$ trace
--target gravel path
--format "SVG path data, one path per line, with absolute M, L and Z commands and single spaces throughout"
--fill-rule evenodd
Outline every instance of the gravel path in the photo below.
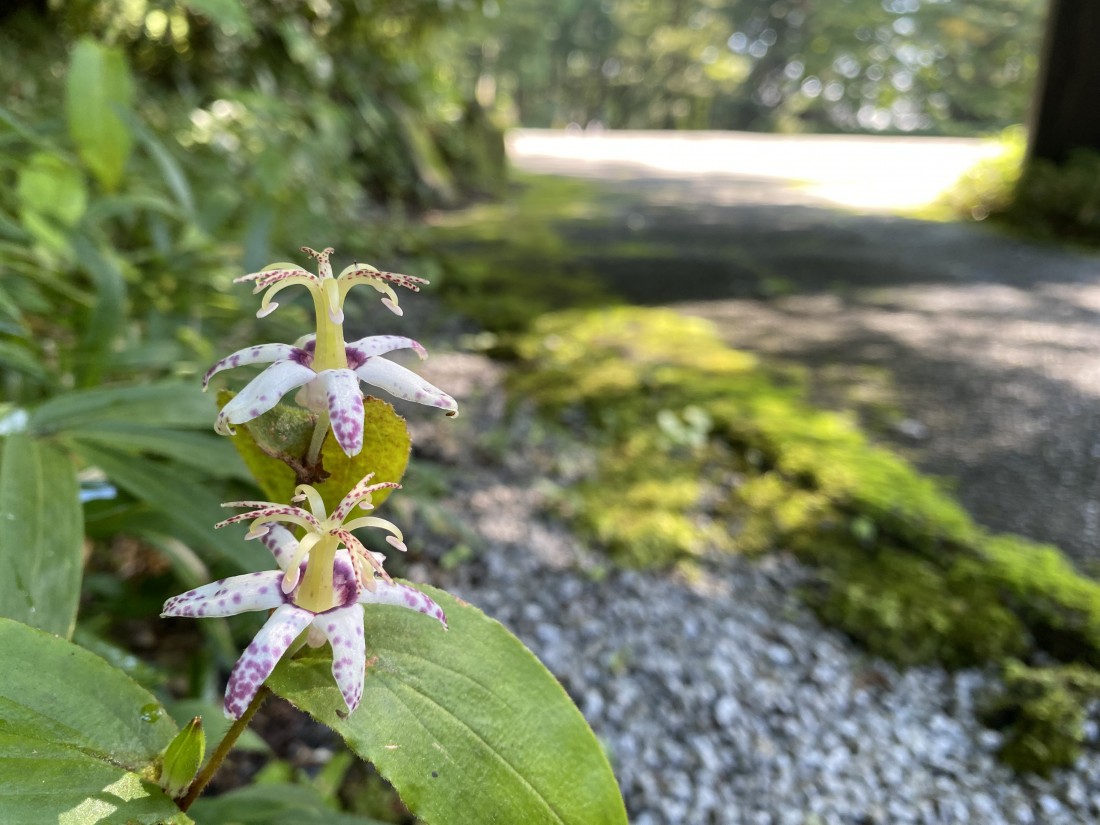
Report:
M 977 670 L 949 674 L 933 667 L 904 671 L 868 657 L 841 636 L 821 626 L 799 602 L 794 589 L 811 574 L 786 555 L 776 553 L 753 563 L 738 557 L 716 557 L 704 563 L 705 575 L 692 582 L 667 573 L 614 571 L 601 578 L 602 563 L 559 522 L 543 515 L 545 486 L 571 445 L 539 443 L 524 412 L 504 419 L 498 368 L 478 356 L 442 355 L 427 362 L 426 378 L 446 382 L 462 405 L 463 417 L 452 423 L 418 419 L 413 426 L 420 463 L 430 458 L 449 468 L 455 480 L 441 505 L 479 537 L 477 557 L 450 573 L 435 573 L 436 582 L 501 620 L 527 643 L 562 681 L 609 750 L 635 825 L 735 825 L 894 825 L 898 823 L 1064 824 L 1093 822 L 1100 814 L 1100 752 L 1092 748 L 1073 770 L 1061 772 L 1050 781 L 1017 778 L 993 758 L 999 736 L 976 723 L 973 706 L 993 682 Z M 1094 747 L 1100 740 L 1100 726 L 1092 720 L 1088 734 Z M 415 580 L 433 577 L 427 567 L 410 572 Z M 508 433 L 507 439 L 481 437 L 492 428 Z

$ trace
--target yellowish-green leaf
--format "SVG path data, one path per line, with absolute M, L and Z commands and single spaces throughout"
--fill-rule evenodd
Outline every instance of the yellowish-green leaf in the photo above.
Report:
M 120 183 L 132 148 L 132 137 L 124 119 L 124 114 L 132 105 L 134 94 L 133 82 L 122 51 L 117 48 L 103 46 L 86 38 L 79 41 L 74 48 L 66 82 L 66 108 L 69 132 L 82 161 L 107 191 L 114 191 Z
M 356 483 L 370 472 L 375 474 L 374 481 L 400 481 L 408 464 L 411 441 L 404 419 L 395 412 L 391 404 L 369 396 L 364 402 L 364 429 L 363 450 L 356 456 L 350 458 L 344 454 L 330 432 L 322 446 L 322 466 L 329 475 L 322 483 L 314 483 L 330 512 Z M 314 417 L 304 408 L 281 404 L 267 413 L 238 427 L 233 442 L 246 465 L 269 500 L 279 502 L 289 501 L 298 482 L 294 466 L 303 466 L 314 428 Z M 381 490 L 372 497 L 376 506 L 385 500 L 390 490 Z M 223 390 L 218 397 L 219 406 L 224 406 L 234 395 Z
M 74 165 L 57 154 L 49 152 L 38 152 L 31 156 L 20 170 L 17 186 L 21 213 L 25 221 L 28 213 L 53 219 L 63 226 L 71 227 L 77 224 L 87 208 L 88 195 L 82 174 Z

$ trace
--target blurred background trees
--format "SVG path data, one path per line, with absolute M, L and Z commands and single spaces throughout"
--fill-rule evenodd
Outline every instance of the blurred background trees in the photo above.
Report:
M 1024 121 L 1039 61 L 1039 45 L 1046 4 L 1044 0 L 849 0 L 818 4 L 809 0 L 565 0 L 508 0 L 482 46 L 499 88 L 515 108 L 515 119 L 527 126 L 559 126 L 597 121 L 610 128 L 698 128 L 773 131 L 860 131 L 938 134 L 970 134 L 993 131 Z

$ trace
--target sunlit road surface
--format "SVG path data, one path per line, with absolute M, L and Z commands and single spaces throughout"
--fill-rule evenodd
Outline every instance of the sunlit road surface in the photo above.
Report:
M 576 174 L 605 178 L 629 175 L 632 169 L 656 176 L 697 177 L 718 176 L 764 184 L 736 189 L 746 202 L 820 205 L 824 202 L 867 212 L 887 212 L 914 209 L 932 202 L 976 162 L 999 153 L 996 144 L 978 139 L 818 135 L 769 135 L 735 132 L 577 131 L 521 129 L 510 132 L 507 139 L 510 158 L 517 167 L 529 172 Z
M 591 197 L 606 206 L 601 219 L 562 219 L 559 228 L 583 257 L 582 264 L 628 302 L 665 306 L 710 320 L 728 343 L 829 374 L 853 376 L 853 386 L 864 390 L 868 375 L 886 375 L 887 403 L 905 416 L 895 433 L 882 431 L 927 471 L 953 479 L 961 501 L 984 526 L 1056 544 L 1100 571 L 1100 257 L 1051 245 L 1035 245 L 979 225 L 922 220 L 895 214 L 928 202 L 972 164 L 995 150 L 976 140 L 844 136 L 772 136 L 737 133 L 581 133 L 518 131 L 509 136 L 512 160 L 520 169 L 587 178 L 599 184 Z

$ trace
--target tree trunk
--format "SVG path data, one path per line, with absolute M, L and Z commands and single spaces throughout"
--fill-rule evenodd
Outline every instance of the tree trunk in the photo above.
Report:
M 1043 158 L 1060 164 L 1074 149 L 1083 148 L 1100 152 L 1100 24 L 1100 3 L 1096 0 L 1051 0 L 1038 87 L 1032 117 L 1029 159 Z

